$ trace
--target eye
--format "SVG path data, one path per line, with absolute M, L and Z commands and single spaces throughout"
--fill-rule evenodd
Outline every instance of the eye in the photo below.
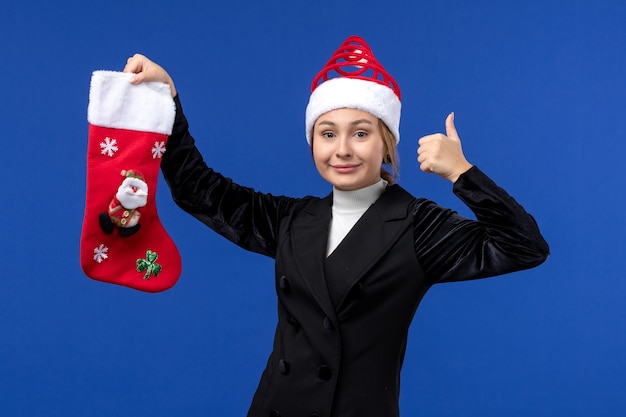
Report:
M 365 138 L 367 136 L 367 132 L 361 131 L 359 131 L 355 133 L 355 136 L 358 138 Z
M 329 138 L 329 139 L 335 137 L 334 133 L 329 131 L 325 131 L 327 132 L 322 132 L 321 135 L 322 137 Z

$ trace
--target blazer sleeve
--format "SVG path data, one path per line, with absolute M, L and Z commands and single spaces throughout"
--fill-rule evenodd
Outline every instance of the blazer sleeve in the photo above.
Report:
M 544 262 L 549 254 L 548 244 L 543 238 L 533 217 L 504 190 L 498 186 L 477 167 L 473 167 L 459 178 L 453 186 L 453 191 L 475 214 L 476 220 L 468 219 L 451 210 L 443 208 L 428 200 L 418 198 L 413 209 L 414 219 L 414 234 L 416 255 L 429 280 L 433 283 L 467 280 L 494 276 L 534 267 Z
M 215 231 L 245 249 L 272 257 L 276 255 L 278 230 L 280 220 L 299 199 L 290 198 L 261 193 L 250 188 L 241 186 L 208 167 L 196 146 L 193 138 L 189 132 L 189 126 L 182 110 L 180 99 L 177 95 L 174 100 L 176 107 L 176 117 L 172 133 L 168 139 L 166 151 L 163 156 L 161 167 L 164 178 L 170 189 L 173 199 L 178 206 Z

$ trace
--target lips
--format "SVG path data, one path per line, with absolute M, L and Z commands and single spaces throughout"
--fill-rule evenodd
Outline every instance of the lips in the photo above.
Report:
M 341 173 L 350 173 L 356 170 L 359 166 L 360 165 L 348 164 L 342 164 L 338 165 L 331 165 L 331 166 L 336 172 Z

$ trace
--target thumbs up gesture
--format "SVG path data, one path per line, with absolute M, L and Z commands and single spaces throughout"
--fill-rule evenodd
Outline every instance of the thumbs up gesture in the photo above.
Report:
M 421 170 L 428 173 L 434 173 L 454 183 L 460 175 L 473 166 L 466 160 L 461 147 L 461 142 L 454 123 L 454 113 L 450 113 L 447 117 L 445 122 L 446 130 L 446 135 L 439 133 L 422 137 L 418 142 L 419 146 L 417 152 Z

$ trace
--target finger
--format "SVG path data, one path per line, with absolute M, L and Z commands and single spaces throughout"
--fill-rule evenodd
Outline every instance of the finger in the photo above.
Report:
M 130 83 L 133 84 L 139 84 L 145 81 L 146 75 L 144 72 L 137 72 L 139 73 L 134 73 L 130 79 Z
M 431 154 L 436 152 L 437 146 L 436 148 L 436 143 L 430 141 L 420 145 L 417 149 L 417 154 L 420 155 L 424 155 L 429 153 Z
M 127 59 L 123 72 L 137 72 L 133 70 L 135 70 L 137 65 L 138 65 L 136 57 L 137 55 L 135 54 Z
M 427 162 L 425 162 L 420 164 L 420 170 L 426 173 L 434 173 L 435 171 L 435 169 L 433 165 Z
M 431 173 L 435 172 L 435 164 L 433 160 L 427 155 L 429 154 L 418 154 L 417 162 L 420 164 L 420 169 L 424 172 Z
M 418 163 L 420 163 L 422 167 L 423 168 L 428 167 L 429 169 L 427 170 L 431 171 L 433 170 L 429 168 L 432 168 L 435 164 L 435 163 L 434 159 L 427 154 L 420 154 L 417 159 Z
M 143 68 L 140 66 L 135 65 L 134 63 L 131 63 L 126 65 L 123 71 L 124 73 L 128 73 L 133 75 L 130 79 L 131 83 L 135 83 L 136 81 L 143 80 L 144 75 L 145 76 L 143 72 Z
M 445 124 L 446 124 L 446 135 L 450 138 L 460 141 L 457 130 L 456 129 L 454 121 L 454 111 L 447 116 Z
M 425 136 L 419 139 L 418 142 L 419 145 L 422 145 L 426 143 L 431 142 L 436 140 L 442 136 L 442 134 L 438 133 L 437 134 L 433 134 Z
M 146 72 L 151 62 L 144 56 L 140 54 L 135 54 L 128 58 L 125 66 L 123 72 L 129 73 L 133 73 L 141 76 L 132 78 L 131 82 L 134 82 L 135 78 L 137 78 L 137 80 L 144 81 L 145 75 L 141 74 Z

